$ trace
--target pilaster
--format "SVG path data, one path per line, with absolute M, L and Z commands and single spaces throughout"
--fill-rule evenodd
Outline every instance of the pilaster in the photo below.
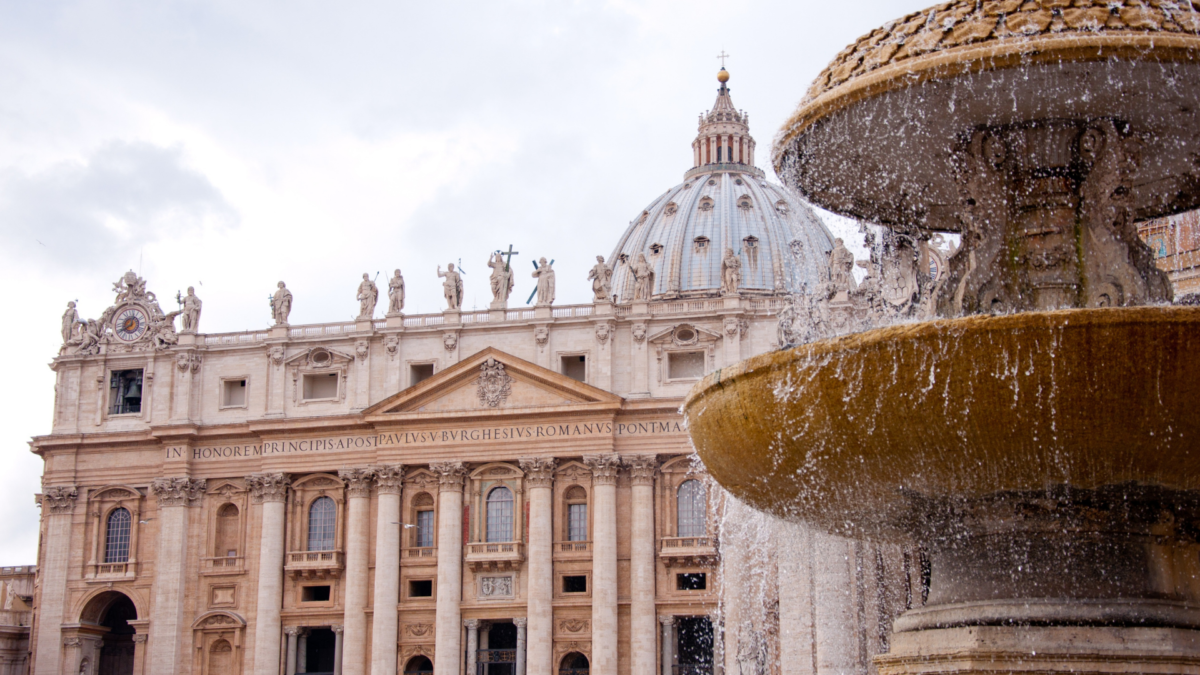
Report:
M 438 565 L 435 632 L 435 649 L 440 658 L 435 659 L 435 675 L 459 675 L 460 664 L 456 656 L 462 652 L 461 637 L 462 539 L 463 521 L 463 482 L 467 471 L 461 461 L 431 463 L 430 468 L 439 478 L 438 546 Z
M 354 394 L 352 410 L 356 412 L 369 408 L 371 344 L 369 338 L 362 338 L 355 341 L 355 363 Z M 371 322 L 367 321 L 368 329 L 373 330 L 370 326 Z
M 400 464 L 373 467 L 378 500 L 376 525 L 375 586 L 373 609 L 371 675 L 394 675 L 397 671 L 398 616 L 397 608 L 399 601 L 401 530 L 401 499 L 403 468 Z
M 187 587 L 185 572 L 187 557 L 189 507 L 195 504 L 204 493 L 206 481 L 177 477 L 155 479 L 151 485 L 151 491 L 158 500 L 159 531 L 157 556 L 154 567 L 155 572 L 152 614 L 153 620 L 149 632 L 150 638 L 149 671 L 155 673 L 174 673 L 185 658 L 183 632 L 185 628 L 184 611 L 185 592 Z
M 556 460 L 552 458 L 523 458 L 518 461 L 524 473 L 529 507 L 527 598 L 528 633 L 527 637 L 528 663 L 534 673 L 553 672 L 553 559 L 552 488 Z
M 618 659 L 617 650 L 617 554 L 616 531 L 616 479 L 620 464 L 617 454 L 585 455 L 582 460 L 593 470 L 593 503 L 595 510 L 593 517 L 594 535 L 592 601 L 592 651 L 591 672 L 597 675 L 616 675 Z
M 285 505 L 291 479 L 283 473 L 266 473 L 247 476 L 246 483 L 250 489 L 252 502 L 261 505 L 261 525 L 254 649 L 254 673 L 273 673 L 278 671 L 280 660 L 280 641 L 285 536 Z M 289 636 L 289 646 L 294 648 L 294 636 Z M 294 669 L 294 653 L 289 661 Z
M 623 462 L 630 472 L 631 484 L 631 550 L 630 571 L 631 617 L 631 675 L 655 675 L 655 528 L 653 490 L 657 460 L 654 455 L 638 455 L 624 458 Z
M 284 361 L 286 354 L 286 345 L 282 343 L 268 344 L 266 353 L 267 359 L 267 376 L 266 417 L 282 417 L 285 413 L 284 409 L 286 390 L 285 383 L 286 377 L 284 365 Z M 282 327 L 283 337 L 286 341 L 286 327 Z M 272 338 L 275 337 L 276 329 L 272 329 Z
M 46 488 L 37 501 L 42 508 L 42 517 L 47 520 L 43 542 L 43 557 L 39 567 L 41 579 L 37 616 L 38 622 L 38 637 L 35 658 L 35 675 L 60 675 L 63 640 L 62 628 L 71 542 L 71 521 L 78 493 L 74 486 L 56 486 Z
M 373 479 L 373 471 L 363 468 L 340 469 L 338 475 L 346 483 L 347 509 L 347 521 L 344 615 L 343 621 L 348 633 L 343 642 L 343 672 L 349 675 L 364 675 L 366 660 L 366 622 L 368 565 L 370 492 Z

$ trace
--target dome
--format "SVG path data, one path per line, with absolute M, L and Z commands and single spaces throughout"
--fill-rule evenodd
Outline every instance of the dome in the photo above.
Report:
M 833 247 L 833 237 L 811 208 L 777 185 L 767 182 L 762 171 L 753 165 L 754 140 L 748 134 L 748 115 L 733 108 L 726 82 L 722 79 L 714 109 L 700 116 L 699 134 L 693 144 L 694 166 L 684 175 L 685 181 L 664 193 L 634 219 L 617 244 L 609 261 L 614 268 L 613 292 L 621 303 L 633 300 L 635 280 L 630 268 L 642 254 L 655 272 L 651 292 L 654 299 L 715 296 L 721 292 L 722 260 L 728 248 L 740 258 L 742 275 L 738 291 L 745 295 L 771 295 L 814 287 L 824 281 L 824 262 Z

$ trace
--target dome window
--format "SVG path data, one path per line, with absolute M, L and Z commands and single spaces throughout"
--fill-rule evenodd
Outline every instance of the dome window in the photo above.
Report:
M 789 212 L 789 206 L 785 200 L 780 200 L 775 203 L 775 208 L 778 213 L 786 216 Z
M 709 197 L 705 197 L 700 200 L 699 207 L 699 211 L 705 212 L 712 211 L 714 207 L 714 201 Z
M 650 246 L 650 251 L 652 256 L 657 256 L 661 254 L 663 250 L 664 246 L 658 243 L 655 243 Z
M 714 186 L 716 185 L 716 181 L 715 179 L 711 179 L 706 183 L 710 186 Z
M 621 253 L 618 257 L 619 262 L 623 264 L 627 264 L 629 259 L 629 255 L 625 253 Z
M 753 236 L 748 236 L 743 239 L 744 248 L 749 249 L 757 249 L 759 242 L 758 238 Z
M 693 241 L 693 247 L 694 253 L 701 254 L 706 254 L 708 250 L 710 242 L 710 239 L 704 236 L 697 236 Z
M 675 202 L 671 202 L 666 205 L 665 210 L 665 215 L 672 216 L 676 214 L 678 210 L 678 206 Z
M 752 200 L 749 195 L 742 195 L 738 200 L 738 205 L 739 209 L 745 210 L 749 210 L 753 208 L 753 204 Z
M 735 180 L 735 184 L 739 186 L 743 185 L 744 183 L 745 182 L 741 179 L 739 178 Z

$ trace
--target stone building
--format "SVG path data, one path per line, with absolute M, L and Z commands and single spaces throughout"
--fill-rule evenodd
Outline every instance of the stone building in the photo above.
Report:
M 115 303 L 94 320 L 83 320 L 72 303 L 63 319 L 63 349 L 52 365 L 57 377 L 53 429 L 31 443 L 44 462 L 41 533 L 32 646 L 32 673 L 42 674 L 436 673 L 440 675 L 713 673 L 716 602 L 713 496 L 693 461 L 678 411 L 683 396 L 702 375 L 779 346 L 778 318 L 790 288 L 825 286 L 833 239 L 815 215 L 756 169 L 746 114 L 733 108 L 723 68 L 716 105 L 700 121 L 691 170 L 629 224 L 610 257 L 591 270 L 592 304 L 555 306 L 553 269 L 541 265 L 537 306 L 508 308 L 512 269 L 500 253 L 489 260 L 494 301 L 486 312 L 461 310 L 462 280 L 450 266 L 443 272 L 448 310 L 434 315 L 403 315 L 404 287 L 399 270 L 383 294 L 368 278 L 358 287 L 358 321 L 290 326 L 291 293 L 281 281 L 274 297 L 272 329 L 224 334 L 200 333 L 201 302 L 190 290 L 177 311 L 164 312 L 145 280 L 130 272 L 117 282 Z
M 1176 299 L 1189 295 L 1200 293 L 1200 211 L 1191 211 L 1173 216 L 1145 221 L 1137 225 L 1139 234 L 1153 252 L 1157 266 L 1167 273 L 1172 283 Z

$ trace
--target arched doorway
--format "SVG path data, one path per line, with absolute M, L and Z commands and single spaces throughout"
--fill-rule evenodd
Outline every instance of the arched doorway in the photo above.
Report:
M 136 609 L 132 601 L 121 592 L 109 591 L 98 595 L 88 602 L 81 615 L 81 623 L 97 626 L 103 628 L 99 656 L 96 671 L 97 675 L 132 675 L 134 668 L 134 659 L 135 645 L 133 639 L 136 630 L 127 622 L 137 620 Z
M 577 652 L 572 652 L 565 655 L 560 663 L 559 675 L 589 675 L 590 665 L 586 656 Z
M 404 675 L 425 675 L 433 673 L 433 665 L 430 659 L 425 656 L 418 655 L 411 658 L 405 666 L 404 671 Z

